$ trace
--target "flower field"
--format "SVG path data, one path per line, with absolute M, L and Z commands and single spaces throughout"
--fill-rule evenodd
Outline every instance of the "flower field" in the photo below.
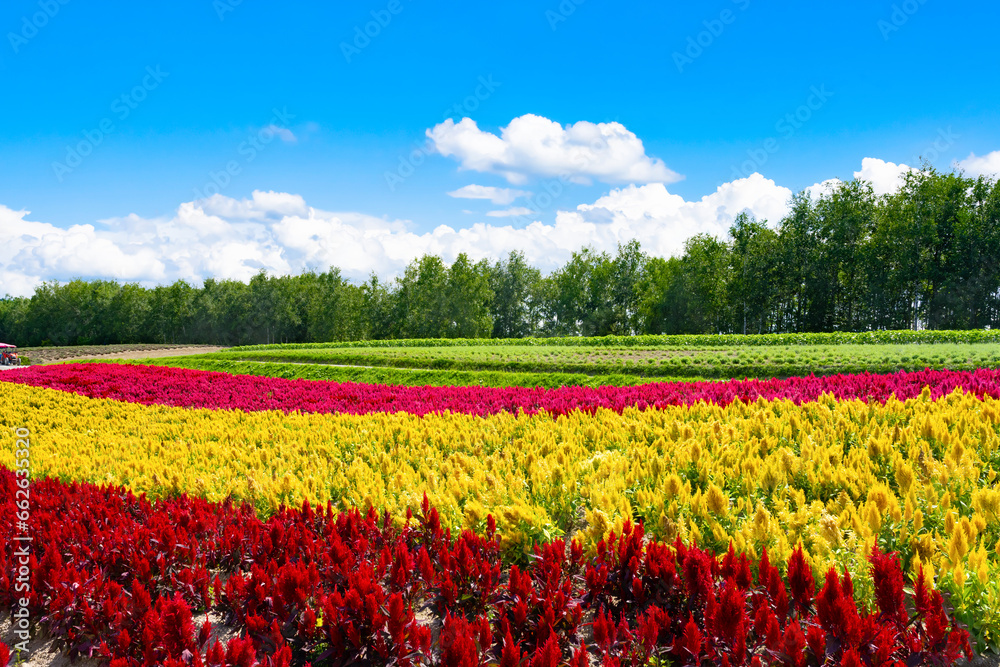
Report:
M 965 628 L 978 650 L 995 650 L 1000 628 L 1000 371 L 947 371 L 587 388 L 390 387 L 242 376 L 139 365 L 83 364 L 26 369 L 0 378 L 0 412 L 31 426 L 32 521 L 38 536 L 30 563 L 32 619 L 73 653 L 98 655 L 119 667 L 144 664 L 497 664 L 695 664 L 950 664 L 965 648 Z M 14 447 L 0 449 L 0 534 L 4 539 L 0 604 L 13 605 Z M 240 635 L 224 646 L 191 619 L 210 612 Z

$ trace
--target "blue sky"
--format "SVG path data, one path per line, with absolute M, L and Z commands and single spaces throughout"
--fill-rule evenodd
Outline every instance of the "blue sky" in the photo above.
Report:
M 581 239 L 601 248 L 635 234 L 653 251 L 669 255 L 692 233 L 722 230 L 739 205 L 773 221 L 782 211 L 772 200 L 832 178 L 887 177 L 924 156 L 944 170 L 960 159 L 968 172 L 989 173 L 1000 166 L 1000 49 L 995 48 L 996 4 L 932 0 L 824 3 L 764 3 L 757 0 L 616 5 L 587 0 L 512 2 L 501 5 L 403 0 L 330 3 L 188 0 L 160 3 L 9 0 L 0 11 L 0 74 L 8 94 L 0 112 L 0 236 L 30 239 L 0 255 L 0 292 L 23 293 L 42 279 L 107 276 L 150 283 L 207 276 L 242 277 L 262 268 L 278 273 L 316 267 L 349 254 L 352 275 L 395 272 L 417 251 L 485 256 L 519 248 L 556 262 Z M 569 159 L 595 131 L 606 143 L 581 166 Z M 495 202 L 447 195 L 468 185 L 500 189 Z M 217 261 L 178 258 L 176 247 L 183 237 Z M 342 237 L 346 232 L 369 253 L 363 262 Z M 115 248 L 99 265 L 83 256 Z M 698 202 L 717 213 L 687 215 Z M 187 202 L 204 218 L 184 217 Z M 565 140 L 549 153 L 532 149 Z M 200 230 L 185 238 L 177 224 Z M 537 222 L 535 236 L 517 234 Z M 61 233 L 74 227 L 85 239 Z M 481 229 L 474 240 L 461 230 Z M 441 224 L 452 231 L 432 237 Z

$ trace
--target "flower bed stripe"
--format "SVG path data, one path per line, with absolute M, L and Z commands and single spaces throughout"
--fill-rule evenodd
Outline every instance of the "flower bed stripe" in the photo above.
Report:
M 542 411 L 557 415 L 603 408 L 620 412 L 629 407 L 658 408 L 702 402 L 718 405 L 759 400 L 787 399 L 797 404 L 815 401 L 825 393 L 840 399 L 859 399 L 883 403 L 892 395 L 901 400 L 917 396 L 927 387 L 932 399 L 947 395 L 959 387 L 977 396 L 1000 398 L 1000 370 L 903 372 L 886 375 L 867 374 L 743 381 L 658 383 L 627 387 L 563 387 L 556 389 L 465 387 L 411 387 L 356 384 L 246 376 L 206 371 L 139 365 L 113 364 L 68 364 L 36 367 L 0 375 L 0 383 L 15 383 L 57 389 L 95 398 L 105 398 L 149 405 L 155 404 L 185 407 L 236 409 L 244 411 L 279 410 L 286 412 L 366 414 L 380 412 L 406 412 L 419 415 L 442 412 L 482 415 L 522 411 L 530 414 Z

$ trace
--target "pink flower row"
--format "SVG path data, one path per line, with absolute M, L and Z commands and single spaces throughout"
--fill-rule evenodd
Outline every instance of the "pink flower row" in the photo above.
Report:
M 620 411 L 628 407 L 653 408 L 702 402 L 724 405 L 737 401 L 789 399 L 797 403 L 815 401 L 826 392 L 838 398 L 884 402 L 894 394 L 899 400 L 917 396 L 928 386 L 932 399 L 948 394 L 959 387 L 980 397 L 1000 398 L 1000 370 L 983 369 L 967 372 L 929 370 L 878 375 L 872 374 L 797 377 L 786 379 L 660 383 L 626 387 L 498 388 L 476 387 L 417 387 L 358 384 L 234 375 L 217 372 L 151 366 L 108 364 L 68 364 L 35 367 L 0 375 L 0 383 L 17 383 L 71 392 L 90 397 L 195 408 L 234 409 L 245 411 L 279 410 L 287 412 L 367 414 L 377 412 L 407 412 L 419 415 L 445 411 L 478 415 L 522 411 L 562 414 L 575 410 L 594 412 L 598 407 Z

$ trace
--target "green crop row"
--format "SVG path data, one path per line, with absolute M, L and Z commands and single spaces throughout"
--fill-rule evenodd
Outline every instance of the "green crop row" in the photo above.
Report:
M 956 331 L 934 330 L 899 330 L 892 331 L 762 334 L 644 335 L 634 336 L 566 337 L 505 339 L 413 339 L 259 345 L 230 348 L 235 351 L 246 351 L 270 349 L 357 348 L 524 346 L 682 347 L 743 347 L 809 345 L 866 345 L 966 343 L 1000 343 L 1000 330 L 976 330 Z

